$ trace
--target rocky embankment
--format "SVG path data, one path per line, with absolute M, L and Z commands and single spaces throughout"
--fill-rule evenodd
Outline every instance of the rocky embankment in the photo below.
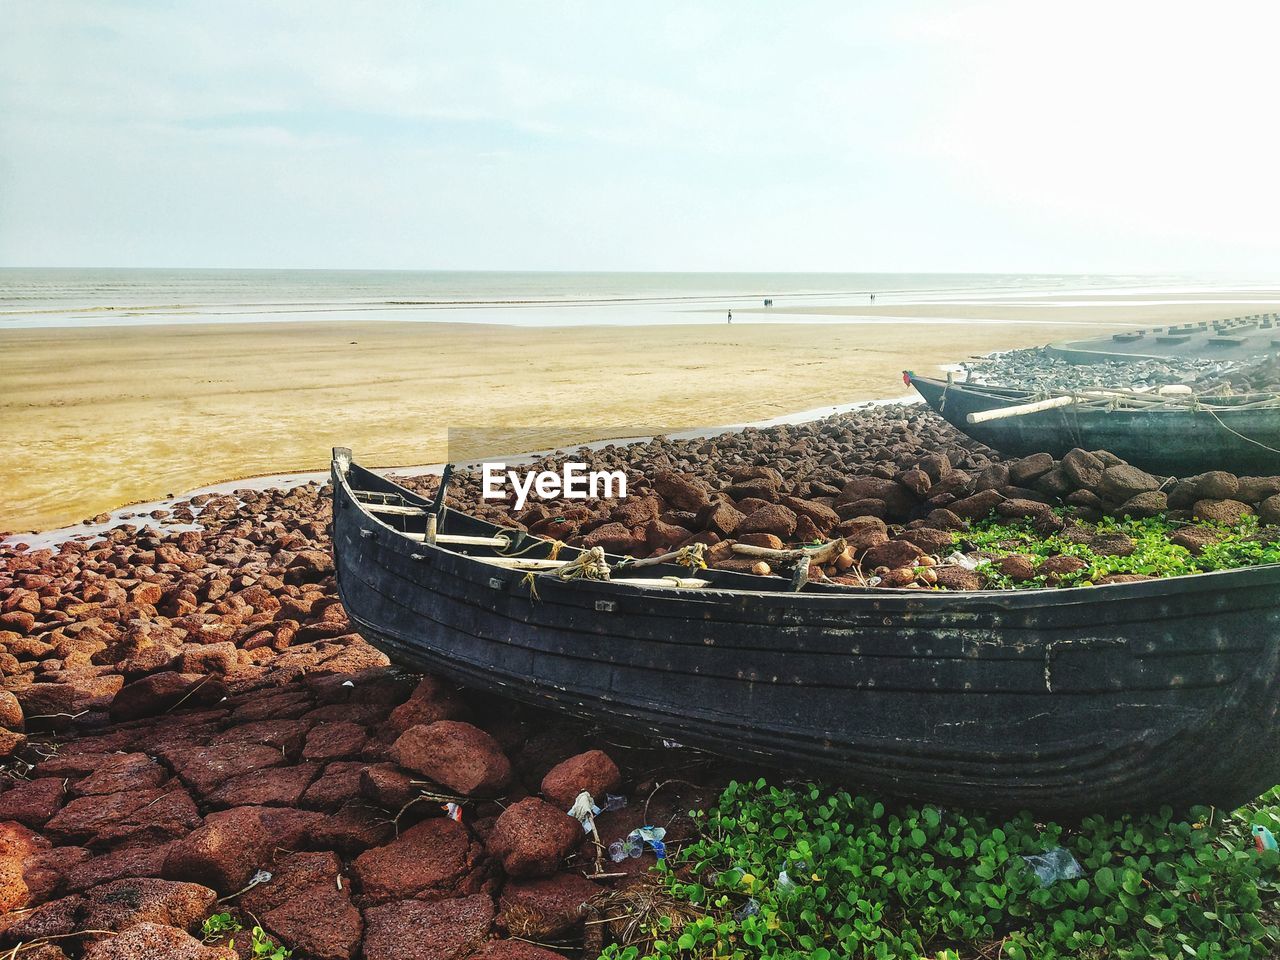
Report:
M 664 826 L 675 844 L 689 830 L 683 814 L 702 797 L 690 783 L 658 785 L 653 772 L 674 758 L 659 746 L 631 746 L 597 728 L 460 692 L 433 678 L 406 676 L 354 633 L 334 592 L 326 491 L 312 487 L 211 498 L 198 505 L 204 530 L 169 533 L 122 527 L 97 543 L 68 542 L 56 550 L 5 550 L 0 559 L 0 956 L 31 960 L 249 957 L 254 924 L 301 960 L 444 960 L 555 957 L 532 942 L 579 944 L 587 902 L 631 882 L 654 862 L 652 852 L 614 864 L 567 812 L 581 790 L 631 801 L 598 815 L 597 830 L 605 847 L 645 824 Z M 204 941 L 200 924 L 212 913 L 230 912 L 245 929 Z M 458 820 L 447 815 L 447 802 L 460 805 Z
M 1238 477 L 1221 471 L 1180 479 L 1151 475 L 1104 451 L 1073 450 L 1059 461 L 1044 453 L 1008 461 L 959 433 L 923 406 L 882 406 L 806 424 L 777 426 L 694 440 L 655 439 L 648 442 L 548 457 L 531 468 L 558 470 L 565 460 L 587 460 L 593 469 L 624 470 L 630 479 L 627 499 L 618 501 L 538 501 L 517 511 L 512 501 L 483 500 L 476 476 L 459 475 L 450 490 L 450 504 L 469 513 L 576 545 L 641 558 L 701 542 L 710 567 L 755 573 L 788 573 L 732 551 L 735 543 L 779 549 L 843 537 L 847 553 L 810 570 L 810 579 L 858 586 L 868 584 L 915 588 L 980 589 L 987 581 L 966 562 L 946 562 L 956 549 L 954 533 L 987 516 L 1034 520 L 1047 532 L 1060 532 L 1065 524 L 1052 508 L 1069 505 L 1083 521 L 1112 516 L 1150 517 L 1159 514 L 1192 525 L 1174 536 L 1189 543 L 1205 541 L 1195 521 L 1234 523 L 1255 512 L 1266 525 L 1280 522 L 1280 477 Z M 435 477 L 405 481 L 428 493 L 435 489 Z M 1049 558 L 1051 564 L 1071 565 L 1071 559 Z
M 550 957 L 610 928 L 583 920 L 597 904 L 614 918 L 653 861 L 652 851 L 614 862 L 567 812 L 584 789 L 605 809 L 596 820 L 604 848 L 646 825 L 663 826 L 672 845 L 691 829 L 683 816 L 726 771 L 608 731 L 606 727 L 544 715 L 399 672 L 354 632 L 337 597 L 329 548 L 327 490 L 311 487 L 196 498 L 163 520 L 199 529 L 141 530 L 131 525 L 53 549 L 0 548 L 0 953 L 29 960 L 247 957 L 255 924 L 302 960 L 447 960 Z M 664 439 L 591 453 L 593 467 L 625 468 L 633 481 L 626 501 L 538 503 L 516 514 L 510 504 L 480 501 L 476 478 L 460 478 L 450 503 L 555 538 L 639 557 L 701 542 L 714 566 L 741 565 L 727 543 L 794 544 L 844 536 L 850 552 L 813 573 L 845 584 L 880 576 L 881 583 L 966 589 L 982 585 L 980 573 L 946 560 L 956 530 L 991 513 L 1061 527 L 1050 506 L 1068 502 L 1085 513 L 1163 511 L 1174 517 L 1228 520 L 1256 511 L 1266 523 L 1280 520 L 1280 478 L 1242 478 L 1217 473 L 1177 481 L 1151 476 L 1101 453 L 1074 451 L 1059 462 L 1044 454 L 1005 463 L 922 408 L 886 406 L 804 425 L 756 429 L 693 442 Z M 200 924 L 212 913 L 230 913 L 247 930 L 202 941 Z

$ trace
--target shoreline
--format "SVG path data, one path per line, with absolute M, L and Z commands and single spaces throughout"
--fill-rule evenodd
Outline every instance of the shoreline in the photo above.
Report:
M 132 502 L 111 508 L 109 520 L 96 523 L 79 522 L 44 530 L 0 533 L 0 549 L 16 549 L 21 545 L 27 552 L 55 546 L 65 541 L 95 539 L 124 524 L 173 530 L 196 529 L 200 524 L 177 524 L 148 516 L 152 511 L 172 509 L 204 494 L 227 495 L 243 489 L 256 491 L 275 490 L 286 491 L 315 482 L 323 484 L 329 479 L 328 471 L 284 470 L 277 472 L 224 479 L 157 500 Z M 915 405 L 924 402 L 918 395 L 912 394 L 894 398 L 866 400 L 829 408 L 815 408 L 759 421 L 690 428 L 669 435 L 678 439 L 712 437 L 753 428 L 762 428 L 788 423 L 803 423 L 870 407 L 896 404 Z M 609 444 L 627 444 L 652 440 L 652 435 L 583 441 L 535 451 L 494 454 L 513 464 L 535 460 L 561 449 L 597 449 Z M 426 464 L 381 465 L 369 468 L 382 475 L 397 474 L 413 477 L 439 474 L 445 466 L 444 461 Z M 469 468 L 474 462 L 458 464 Z
M 0 416 L 11 425 L 0 530 L 50 529 L 76 523 L 122 504 L 160 500 L 166 493 L 205 486 L 209 477 L 255 476 L 324 467 L 332 445 L 351 446 L 371 463 L 433 463 L 449 458 L 449 427 L 485 441 L 489 450 L 539 449 L 592 438 L 670 433 L 702 424 L 751 423 L 798 411 L 902 395 L 901 370 L 928 369 L 981 353 L 1081 336 L 1081 328 L 1032 320 L 1023 323 L 899 325 L 788 324 L 601 326 L 547 328 L 382 322 L 145 326 L 0 331 L 6 365 L 0 372 Z

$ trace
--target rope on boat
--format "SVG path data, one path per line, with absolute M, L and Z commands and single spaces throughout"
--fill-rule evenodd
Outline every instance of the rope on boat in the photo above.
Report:
M 1222 421 L 1215 411 L 1211 406 L 1205 405 L 1200 407 L 1210 414 L 1219 425 L 1237 437 L 1245 441 L 1258 446 L 1272 453 L 1280 454 L 1280 450 L 1262 443 L 1235 430 Z
M 570 581 L 578 579 L 601 580 L 606 581 L 610 579 L 610 568 L 605 558 L 605 553 L 602 547 L 597 546 L 581 553 L 573 560 L 552 572 L 559 580 Z
M 707 569 L 708 565 L 704 556 L 706 547 L 704 543 L 699 542 L 681 548 L 674 559 L 675 563 L 693 570 Z
M 535 601 L 540 599 L 536 586 L 536 571 L 528 571 L 521 579 L 521 583 L 528 588 L 531 601 Z
M 518 558 L 548 544 L 548 541 L 534 536 L 531 543 L 521 550 L 513 552 L 506 550 L 498 551 L 503 556 L 509 558 Z M 563 541 L 556 539 L 550 541 L 548 556 L 544 559 L 557 560 L 561 549 L 567 546 Z
M 551 575 L 563 581 L 571 581 L 579 579 L 606 581 L 610 579 L 611 571 L 602 547 L 594 547 L 580 553 L 576 558 L 553 570 L 547 571 L 529 571 L 521 579 L 521 583 L 528 588 L 531 600 L 539 600 L 536 586 L 537 578 L 541 573 Z

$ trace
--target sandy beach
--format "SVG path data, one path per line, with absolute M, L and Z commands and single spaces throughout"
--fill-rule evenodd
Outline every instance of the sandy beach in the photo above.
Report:
M 813 407 L 901 395 L 901 369 L 930 370 L 975 354 L 1102 332 L 1124 323 L 1152 323 L 1170 315 L 1170 307 L 1019 307 L 940 305 L 876 308 L 805 306 L 817 323 L 643 326 L 553 328 L 427 323 L 270 323 L 1 330 L 0 416 L 6 424 L 6 455 L 0 497 L 0 529 L 23 531 L 72 523 L 129 502 L 150 500 L 209 483 L 266 473 L 324 468 L 332 444 L 351 445 L 365 462 L 395 466 L 445 459 L 448 428 L 480 433 L 494 446 L 472 454 L 515 452 L 535 441 L 547 445 L 770 418 Z M 1215 303 L 1177 307 L 1179 319 L 1240 313 Z M 930 316 L 952 318 L 970 309 L 985 317 L 1008 309 L 1007 322 L 931 322 Z M 903 323 L 831 323 L 860 312 L 911 318 Z

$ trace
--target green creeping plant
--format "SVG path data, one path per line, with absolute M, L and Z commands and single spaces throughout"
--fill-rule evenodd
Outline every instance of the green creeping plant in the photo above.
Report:
M 229 913 L 224 912 L 210 915 L 202 924 L 201 932 L 205 941 L 214 939 L 226 933 L 234 933 L 243 929 L 242 925 Z
M 1026 813 L 1010 818 L 925 806 L 895 806 L 816 784 L 773 785 L 760 781 L 728 784 L 714 807 L 698 814 L 700 835 L 661 876 L 673 897 L 699 906 L 697 917 L 682 927 L 650 931 L 657 938 L 649 956 L 664 958 L 788 958 L 904 960 L 958 960 L 997 956 L 1018 960 L 1175 960 L 1267 960 L 1280 954 L 1280 853 L 1255 849 L 1251 825 L 1280 828 L 1280 787 L 1232 814 L 1201 808 L 1178 820 L 1168 808 L 1143 816 L 1088 817 L 1073 827 L 1038 822 Z M 1062 847 L 1076 865 L 1046 884 L 1026 859 Z M 610 960 L 640 960 L 637 948 L 611 945 L 602 954 Z
M 982 567 L 991 588 L 1016 588 L 1087 585 L 1110 574 L 1138 574 L 1157 577 L 1171 577 L 1280 562 L 1280 529 L 1260 527 L 1256 517 L 1249 516 L 1236 526 L 1208 523 L 1187 524 L 1172 522 L 1162 517 L 1119 520 L 1107 517 L 1094 524 L 1072 519 L 1071 511 L 1059 509 L 1058 514 L 1093 535 L 1122 534 L 1134 541 L 1134 552 L 1128 556 L 1101 555 L 1061 533 L 1042 534 L 1034 530 L 1030 521 L 989 518 L 974 523 L 971 529 L 952 534 L 957 548 L 983 551 L 999 556 L 1022 554 L 1031 557 L 1037 566 L 1048 558 L 1061 555 L 1079 558 L 1085 565 L 1081 570 L 1060 576 L 1052 585 L 1043 574 L 1025 582 L 1015 581 L 990 567 Z M 1198 556 L 1168 538 L 1189 525 L 1214 532 L 1220 539 L 1206 545 Z

